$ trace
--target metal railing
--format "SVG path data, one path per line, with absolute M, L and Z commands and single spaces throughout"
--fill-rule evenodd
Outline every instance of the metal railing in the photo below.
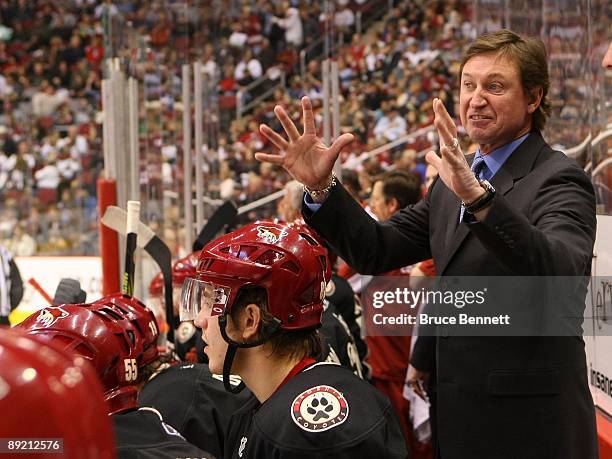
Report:
M 388 151 L 396 147 L 412 141 L 419 137 L 424 136 L 435 131 L 434 125 L 430 125 L 419 129 L 400 138 L 376 148 L 370 151 L 362 153 L 359 157 L 349 159 L 342 164 L 342 168 L 347 169 L 355 169 L 360 165 L 370 159 Z M 426 149 L 418 153 L 423 156 L 430 149 Z
M 362 153 L 359 157 L 348 160 L 341 165 L 345 169 L 354 169 L 364 162 L 383 153 L 387 152 L 393 148 L 402 145 L 422 136 L 435 132 L 435 127 L 432 125 L 419 129 L 396 140 L 383 145 L 367 152 Z M 238 208 L 239 215 L 256 209 L 280 198 L 286 194 L 284 189 L 244 205 Z M 607 129 L 599 134 L 591 143 L 591 147 L 595 148 L 602 141 L 612 136 L 612 124 L 610 124 Z M 567 150 L 566 154 L 570 153 L 579 156 L 589 143 L 590 139 L 590 134 L 583 142 L 575 147 Z M 612 163 L 612 157 L 608 157 L 598 164 L 591 174 L 593 177 L 597 175 Z M 214 207 L 222 205 L 225 201 L 204 196 L 201 198 L 205 203 Z M 178 194 L 168 190 L 163 194 L 170 199 L 178 199 Z M 422 158 L 431 148 L 429 147 L 416 153 L 417 158 Z M 591 166 L 591 161 L 584 170 L 588 172 Z M 196 198 L 191 202 L 196 205 Z
M 244 104 L 243 98 L 249 91 L 273 80 L 269 77 L 267 73 L 243 88 L 240 88 L 236 94 L 236 118 L 241 119 L 244 114 L 260 103 L 273 93 L 279 88 L 286 89 L 286 75 L 284 71 L 280 71 L 279 82 L 271 87 L 263 93 L 248 103 Z
M 281 198 L 286 194 L 286 190 L 282 189 L 254 201 L 238 207 L 237 214 L 240 215 L 256 209 L 276 200 Z M 202 202 L 213 207 L 218 207 L 227 202 L 222 199 L 211 198 L 207 196 L 202 196 Z M 171 190 L 164 190 L 164 198 L 171 200 L 179 200 L 179 194 Z M 195 197 L 192 201 L 192 205 L 196 205 L 196 200 Z M 196 230 L 199 231 L 199 230 L 196 226 Z

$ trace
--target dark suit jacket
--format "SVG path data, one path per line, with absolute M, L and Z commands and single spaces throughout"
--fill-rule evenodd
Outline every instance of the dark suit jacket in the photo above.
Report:
M 361 273 L 376 274 L 433 257 L 440 276 L 589 276 L 596 224 L 594 192 L 588 176 L 571 160 L 548 146 L 539 133 L 533 132 L 514 152 L 491 181 L 497 192 L 486 220 L 470 225 L 458 222 L 460 200 L 438 179 L 422 201 L 397 213 L 390 221 L 380 224 L 371 219 L 340 185 L 335 187 L 320 209 L 314 214 L 304 207 L 305 220 L 332 244 L 339 255 Z M 477 337 L 437 336 L 435 341 L 438 399 L 438 445 L 443 459 L 509 458 L 564 458 L 589 459 L 598 457 L 593 400 L 588 389 L 584 345 L 582 337 Z M 432 353 L 431 346 L 417 342 L 414 358 Z M 582 285 L 580 295 L 585 298 L 587 285 Z

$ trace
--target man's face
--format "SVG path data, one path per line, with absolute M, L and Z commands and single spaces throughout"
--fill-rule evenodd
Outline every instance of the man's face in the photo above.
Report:
M 208 311 L 202 308 L 194 322 L 195 326 L 202 329 L 202 338 L 206 345 L 203 350 L 208 357 L 210 371 L 215 374 L 222 374 L 224 361 L 228 346 L 228 344 L 223 338 L 220 331 L 219 316 L 210 316 Z
M 481 152 L 485 155 L 530 131 L 531 124 L 531 115 L 537 108 L 540 102 L 530 104 L 529 97 L 523 90 L 516 65 L 507 59 L 495 53 L 485 53 L 473 57 L 466 62 L 461 78 L 460 101 L 460 113 L 461 121 L 471 139 L 480 145 Z
M 382 222 L 388 220 L 393 214 L 395 212 L 393 202 L 387 203 L 383 191 L 383 181 L 377 181 L 374 185 L 372 191 L 369 201 L 370 208 L 379 221 Z

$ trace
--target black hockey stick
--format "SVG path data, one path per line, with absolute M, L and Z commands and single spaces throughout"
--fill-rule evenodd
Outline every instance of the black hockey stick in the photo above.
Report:
M 143 223 L 139 222 L 137 230 L 138 235 L 137 240 L 138 247 L 144 249 L 154 260 L 161 270 L 164 282 L 164 299 L 166 307 L 166 317 L 169 327 L 167 338 L 169 342 L 174 342 L 174 329 L 179 325 L 174 315 L 173 302 L 172 271 L 172 261 L 171 252 L 168 246 L 153 231 L 153 230 Z M 104 225 L 123 235 L 127 233 L 126 223 L 127 221 L 127 213 L 122 209 L 116 206 L 109 206 L 101 220 Z
M 135 272 L 134 253 L 137 247 L 138 227 L 140 211 L 140 201 L 129 201 L 127 202 L 126 245 L 125 266 L 124 270 L 122 288 L 122 292 L 133 297 L 134 289 L 134 280 Z
M 192 250 L 195 252 L 200 250 L 209 242 L 214 239 L 218 232 L 222 230 L 227 225 L 233 222 L 238 213 L 238 209 L 233 201 L 229 200 L 222 204 L 213 214 L 201 230 L 193 244 Z

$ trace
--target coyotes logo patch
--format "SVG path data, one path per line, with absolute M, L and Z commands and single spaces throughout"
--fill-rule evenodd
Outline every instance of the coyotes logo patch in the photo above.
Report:
M 281 230 L 277 228 L 266 226 L 257 226 L 258 235 L 271 244 L 276 244 L 280 239 L 288 234 L 285 230 Z
M 47 328 L 51 326 L 59 319 L 68 317 L 69 313 L 64 310 L 60 307 L 50 307 L 50 308 L 41 309 L 35 321 L 43 327 Z
M 348 418 L 349 410 L 349 406 L 347 401 L 341 392 L 330 386 L 324 385 L 320 385 L 309 389 L 301 393 L 295 398 L 291 406 L 291 416 L 295 424 L 302 429 L 309 432 L 319 432 L 331 429 L 340 425 Z

